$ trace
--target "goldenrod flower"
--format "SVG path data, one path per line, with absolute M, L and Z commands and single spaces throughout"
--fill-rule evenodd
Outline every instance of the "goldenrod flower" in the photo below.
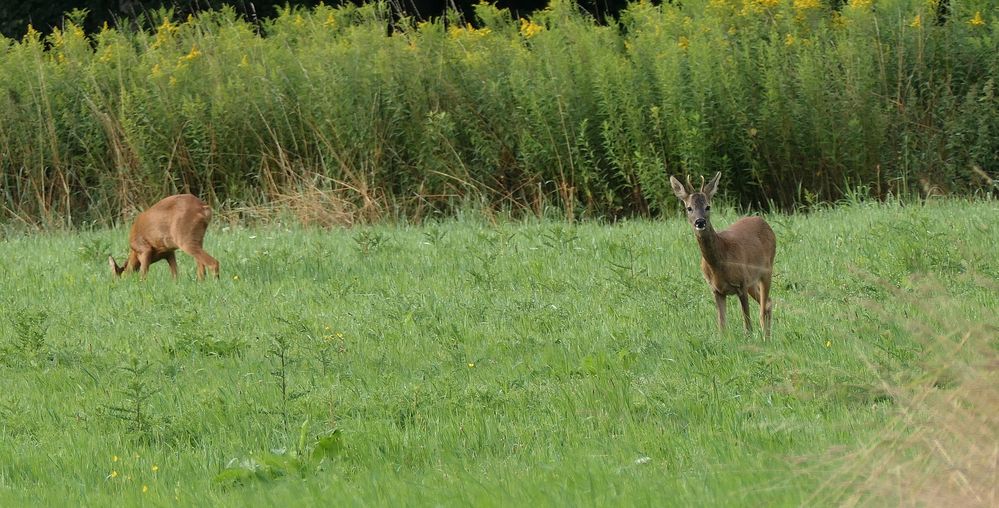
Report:
M 50 37 L 51 43 L 53 48 L 58 48 L 62 46 L 64 42 L 64 38 L 63 37 L 62 32 L 59 27 L 55 27 Z
M 757 4 L 767 8 L 772 8 L 777 6 L 780 2 L 780 0 L 756 0 Z
M 40 34 L 29 22 L 25 36 L 22 40 L 26 42 L 29 41 L 36 41 L 40 38 Z
M 976 11 L 974 15 L 968 22 L 971 26 L 981 26 L 985 24 L 985 22 L 980 11 Z
M 171 23 L 170 19 L 164 19 L 164 22 L 159 26 L 158 32 L 164 32 L 169 34 L 177 31 L 179 28 Z
M 873 0 L 850 0 L 848 4 L 849 8 L 860 9 L 864 9 L 869 8 L 873 5 Z
M 197 48 L 197 44 L 193 44 L 192 48 L 188 54 L 184 56 L 179 59 L 178 63 L 188 62 L 198 58 L 201 54 L 200 50 Z
M 680 36 L 678 39 L 677 44 L 680 48 L 685 49 L 689 48 L 689 39 L 685 36 Z
M 796 39 L 793 34 L 787 33 L 785 39 L 785 45 L 788 46 L 795 44 L 796 40 Z
M 480 29 L 476 29 L 469 23 L 464 27 L 453 25 L 449 27 L 448 31 L 449 35 L 453 40 L 464 36 L 470 36 L 483 37 L 491 33 L 491 29 L 487 27 Z
M 522 19 L 520 21 L 520 28 L 519 30 L 521 35 L 526 38 L 531 38 L 539 33 L 544 30 L 543 26 L 530 20 Z
M 108 476 L 108 478 L 113 479 L 118 477 L 119 475 L 120 474 L 116 471 L 118 470 L 112 470 L 112 471 Z
M 921 27 L 921 15 L 917 14 L 912 20 L 909 25 L 910 27 L 917 28 Z
M 329 13 L 324 23 L 324 26 L 328 28 L 335 28 L 337 24 L 336 19 L 332 13 Z
M 797 10 L 802 10 L 817 9 L 821 7 L 820 0 L 793 0 L 793 7 Z

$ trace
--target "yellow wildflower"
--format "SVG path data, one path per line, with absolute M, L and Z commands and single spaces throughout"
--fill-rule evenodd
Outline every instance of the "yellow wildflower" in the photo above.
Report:
M 304 21 L 303 17 L 299 14 L 296 14 L 294 19 L 293 22 L 294 25 L 300 27 L 304 25 Z
M 825 344 L 826 349 L 831 347 L 831 341 L 829 340 L 827 340 Z
M 985 24 L 985 22 L 980 11 L 976 11 L 974 15 L 968 22 L 971 26 L 981 26 Z
M 179 59 L 178 63 L 188 62 L 198 58 L 201 54 L 200 50 L 198 49 L 195 43 L 192 48 L 188 54 L 184 56 Z
M 909 26 L 913 28 L 917 28 L 921 27 L 921 15 L 917 14 L 912 20 L 909 25 Z
M 148 492 L 148 486 L 144 484 L 142 487 L 142 492 L 144 493 Z
M 105 63 L 109 62 L 114 56 L 112 48 L 109 47 L 102 51 L 98 59 L 100 62 Z
M 178 27 L 172 24 L 169 19 L 165 19 L 158 29 L 151 47 L 155 49 L 159 47 L 171 38 L 173 33 L 177 31 Z
M 58 48 L 62 46 L 64 42 L 64 38 L 63 37 L 62 32 L 59 27 L 55 27 L 50 37 L 50 40 L 53 48 Z
M 873 0 L 850 0 L 848 4 L 849 8 L 860 9 L 866 9 L 871 7 L 873 3 Z
M 107 476 L 112 479 L 117 478 L 119 474 L 117 471 L 118 470 L 112 470 L 112 472 Z
M 170 86 L 176 86 L 178 82 L 175 76 L 171 76 L 168 82 Z
M 796 40 L 796 39 L 793 34 L 787 33 L 785 39 L 785 45 L 788 46 L 795 44 Z
M 150 73 L 151 77 L 156 78 L 160 77 L 162 74 L 162 72 L 159 64 L 157 63 L 151 68 L 151 72 Z M 116 459 L 114 460 L 117 460 L 117 456 Z
M 543 26 L 530 20 L 522 19 L 520 21 L 520 28 L 519 30 L 522 36 L 526 38 L 531 38 L 539 33 L 544 30 Z
M 152 472 L 158 472 L 159 468 L 159 466 L 155 464 L 151 467 Z
M 821 6 L 820 0 L 793 0 L 793 7 L 797 10 L 819 9 Z
M 324 26 L 328 28 L 335 28 L 337 24 L 336 19 L 332 13 L 329 13 L 324 23 Z
M 780 0 L 756 0 L 757 4 L 767 8 L 772 8 L 777 6 L 780 2 Z
M 35 41 L 39 40 L 40 36 L 40 32 L 34 29 L 33 25 L 29 24 L 25 35 L 23 39 L 24 42 Z
M 113 462 L 117 462 L 119 459 L 120 458 L 116 455 L 113 455 L 112 460 Z
M 177 26 L 172 24 L 170 19 L 166 18 L 160 26 L 157 33 L 163 33 L 172 34 L 178 30 Z
M 491 29 L 487 27 L 479 29 L 475 29 L 469 22 L 464 27 L 453 25 L 448 29 L 449 35 L 453 40 L 466 35 L 470 36 L 483 37 L 491 33 Z
M 680 36 L 678 39 L 677 44 L 680 48 L 685 49 L 689 48 L 689 39 L 685 36 Z

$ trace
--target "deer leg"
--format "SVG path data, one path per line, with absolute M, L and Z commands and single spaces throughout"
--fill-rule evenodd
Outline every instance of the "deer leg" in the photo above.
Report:
M 725 327 L 726 304 L 726 296 L 716 291 L 714 293 L 714 297 L 717 309 L 718 317 L 718 322 L 720 330 L 724 331 Z
M 746 292 L 740 292 L 738 295 L 744 319 L 744 323 L 745 329 L 747 333 L 751 333 L 752 329 L 749 314 L 749 308 L 748 297 Z
M 770 282 L 768 277 L 766 280 L 761 281 L 759 289 L 759 296 L 761 325 L 764 330 L 764 338 L 769 338 L 771 329 L 772 313 L 773 302 L 769 297 L 769 290 Z
M 138 259 L 140 275 L 142 280 L 145 280 L 148 272 L 149 267 L 152 262 L 152 255 L 151 251 L 145 251 L 138 254 Z
M 123 273 L 132 272 L 137 271 L 140 266 L 139 256 L 137 251 L 130 249 L 129 256 L 124 266 Z
M 213 271 L 215 278 L 219 278 L 219 262 L 205 251 L 199 246 L 186 246 L 181 248 L 193 257 L 194 257 L 197 262 L 197 276 L 198 280 L 204 280 L 205 268 L 208 267 Z
M 175 281 L 177 279 L 178 271 L 177 267 L 175 251 L 172 251 L 165 256 L 165 258 L 169 265 L 172 277 Z

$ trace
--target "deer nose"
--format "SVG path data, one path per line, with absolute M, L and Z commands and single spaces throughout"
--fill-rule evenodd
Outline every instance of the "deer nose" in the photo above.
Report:
M 695 228 L 699 230 L 705 229 L 706 225 L 706 219 L 702 218 L 698 218 L 693 223 Z

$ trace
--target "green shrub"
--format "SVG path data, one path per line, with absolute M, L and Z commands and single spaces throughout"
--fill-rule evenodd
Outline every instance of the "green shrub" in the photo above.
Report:
M 554 205 L 570 217 L 656 214 L 671 206 L 667 174 L 703 175 L 723 170 L 729 198 L 744 205 L 791 207 L 863 193 L 876 197 L 992 191 L 999 162 L 999 101 L 995 92 L 999 63 L 999 10 L 982 1 L 954 2 L 948 19 L 937 23 L 934 3 L 923 0 L 852 0 L 834 9 L 826 0 L 694 0 L 671 4 L 633 3 L 608 25 L 600 25 L 570 2 L 557 0 L 526 20 L 488 4 L 479 4 L 474 21 L 452 15 L 426 22 L 393 19 L 387 4 L 282 10 L 276 18 L 252 25 L 227 8 L 178 21 L 169 10 L 153 14 L 153 26 L 131 32 L 110 28 L 86 35 L 79 16 L 70 16 L 62 29 L 44 37 L 32 29 L 21 41 L 0 40 L 0 172 L 3 218 L 41 225 L 112 222 L 170 193 L 186 190 L 231 207 L 272 204 L 290 196 L 321 190 L 363 220 L 451 211 L 468 203 L 537 214 Z

